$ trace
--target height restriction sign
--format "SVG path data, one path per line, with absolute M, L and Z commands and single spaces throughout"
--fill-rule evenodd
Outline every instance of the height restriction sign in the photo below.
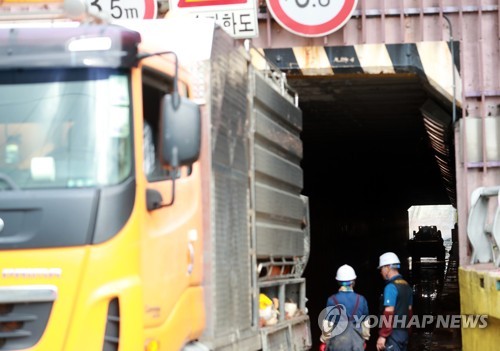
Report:
M 144 0 L 140 1 L 134 0 L 86 0 L 90 13 L 101 15 L 105 14 L 110 21 L 116 20 L 139 19 L 155 19 L 157 15 L 157 4 L 156 0 Z
M 357 0 L 267 0 L 267 6 L 275 20 L 283 27 L 289 31 L 300 36 L 311 37 L 317 37 L 327 35 L 339 29 L 349 20 L 357 5 Z

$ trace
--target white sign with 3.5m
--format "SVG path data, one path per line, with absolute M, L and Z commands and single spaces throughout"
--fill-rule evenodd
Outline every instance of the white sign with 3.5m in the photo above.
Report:
M 157 4 L 156 0 L 145 0 L 141 1 L 133 0 L 86 0 L 91 13 L 104 17 L 112 21 L 115 20 L 138 19 L 155 19 L 157 15 Z

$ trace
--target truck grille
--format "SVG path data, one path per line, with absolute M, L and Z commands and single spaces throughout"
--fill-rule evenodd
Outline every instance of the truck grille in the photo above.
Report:
M 0 350 L 17 350 L 31 347 L 39 341 L 45 329 L 53 303 L 57 296 L 57 288 L 53 286 L 26 286 L 22 287 L 4 287 L 0 288 Z

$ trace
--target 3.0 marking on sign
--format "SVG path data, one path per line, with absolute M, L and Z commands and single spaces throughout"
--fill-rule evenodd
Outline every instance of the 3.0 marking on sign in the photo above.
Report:
M 296 3 L 299 8 L 304 8 L 308 6 L 310 1 L 311 0 L 295 0 Z M 330 0 L 319 0 L 318 2 L 321 7 L 325 7 L 329 6 L 330 2 Z M 314 7 L 316 6 L 313 2 L 312 6 Z

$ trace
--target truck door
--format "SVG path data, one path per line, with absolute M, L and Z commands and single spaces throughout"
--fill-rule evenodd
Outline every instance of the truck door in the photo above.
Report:
M 160 101 L 165 94 L 172 92 L 172 78 L 155 70 L 142 68 L 143 139 L 142 170 L 145 178 L 144 191 L 147 203 L 160 197 L 160 207 L 153 209 L 147 209 L 143 221 L 143 272 L 145 307 L 145 319 L 146 327 L 159 327 L 164 328 L 161 334 L 168 335 L 169 348 L 178 342 L 182 343 L 196 327 L 198 322 L 203 323 L 203 307 L 196 308 L 194 317 L 192 310 L 202 302 L 201 283 L 201 194 L 198 164 L 181 168 L 175 172 L 162 168 L 159 158 L 159 127 Z M 171 202 L 175 190 L 175 201 Z M 175 189 L 172 189 L 175 176 Z M 199 312 L 202 316 L 195 316 Z

